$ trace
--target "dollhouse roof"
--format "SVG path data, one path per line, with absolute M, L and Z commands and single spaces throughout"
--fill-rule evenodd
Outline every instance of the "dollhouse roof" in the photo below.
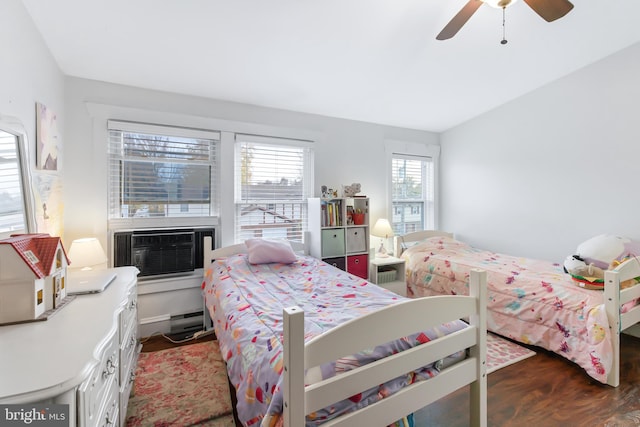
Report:
M 56 252 L 59 244 L 61 246 L 67 264 L 70 263 L 66 253 L 59 237 L 53 237 L 45 233 L 29 234 L 14 235 L 7 239 L 0 240 L 0 244 L 10 245 L 38 278 L 44 278 L 50 274 L 55 260 Z

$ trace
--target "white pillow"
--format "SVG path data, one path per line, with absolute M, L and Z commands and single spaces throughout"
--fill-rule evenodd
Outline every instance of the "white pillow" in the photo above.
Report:
M 252 264 L 277 263 L 289 264 L 295 262 L 297 258 L 289 242 L 282 240 L 249 239 L 244 242 L 248 249 L 248 261 Z

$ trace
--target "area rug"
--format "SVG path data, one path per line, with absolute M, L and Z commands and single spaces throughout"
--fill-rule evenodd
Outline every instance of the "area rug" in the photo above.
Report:
M 487 335 L 487 373 L 491 373 L 495 371 L 535 355 L 535 352 L 489 332 Z
M 194 425 L 212 427 L 235 427 L 225 364 L 221 357 L 217 341 L 208 341 L 154 352 L 140 353 L 133 390 L 128 404 L 126 426 L 131 427 L 181 427 Z

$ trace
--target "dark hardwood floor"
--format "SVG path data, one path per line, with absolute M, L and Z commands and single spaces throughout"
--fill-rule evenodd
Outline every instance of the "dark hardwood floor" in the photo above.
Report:
M 488 426 L 532 426 L 541 427 L 604 426 L 609 427 L 640 426 L 640 339 L 622 334 L 622 349 L 621 384 L 615 388 L 595 382 L 580 368 L 563 358 L 539 348 L 531 347 L 537 354 L 530 358 L 492 373 L 488 377 Z M 415 413 L 415 427 L 469 427 L 469 388 L 466 387 Z M 143 343 L 143 351 L 152 351 L 216 338 L 212 334 L 183 344 L 173 344 L 161 337 L 154 337 Z
M 162 335 L 156 335 L 149 337 L 142 338 L 141 342 L 143 345 L 142 352 L 152 352 L 185 345 L 193 344 L 216 339 L 215 334 L 211 333 L 211 334 L 204 335 L 196 339 L 186 340 L 181 340 L 177 339 L 173 341 L 183 341 L 181 342 L 173 342 Z
M 615 388 L 595 382 L 581 368 L 559 356 L 536 347 L 530 347 L 538 353 L 532 357 L 494 372 L 488 376 L 488 426 L 535 426 L 542 427 L 597 426 L 616 427 L 640 425 L 640 339 L 622 334 L 622 348 L 621 385 Z M 469 407 L 469 387 L 456 392 L 416 413 L 416 426 L 469 427 L 468 411 Z

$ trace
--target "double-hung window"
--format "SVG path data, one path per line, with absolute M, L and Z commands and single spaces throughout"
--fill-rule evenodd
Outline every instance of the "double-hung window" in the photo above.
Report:
M 24 189 L 27 185 L 23 185 L 21 175 L 21 168 L 28 167 L 28 165 L 21 165 L 21 160 L 18 155 L 19 151 L 19 145 L 18 137 L 5 131 L 0 130 L 0 238 L 9 236 L 14 233 L 26 232 L 27 228 L 24 200 Z
M 400 235 L 419 230 L 433 229 L 435 225 L 435 183 L 434 163 L 431 157 L 397 154 L 393 153 L 392 158 L 392 224 L 395 234 Z
M 303 232 L 306 228 L 307 216 L 307 199 L 313 195 L 313 143 L 306 141 L 241 134 L 235 134 L 235 242 L 241 242 L 250 238 L 276 238 L 303 241 Z
M 109 121 L 109 220 L 116 221 L 123 219 L 139 223 L 165 221 L 169 224 L 177 218 L 201 218 L 218 216 L 217 190 L 218 156 L 220 136 L 218 132 L 205 130 L 118 121 Z

